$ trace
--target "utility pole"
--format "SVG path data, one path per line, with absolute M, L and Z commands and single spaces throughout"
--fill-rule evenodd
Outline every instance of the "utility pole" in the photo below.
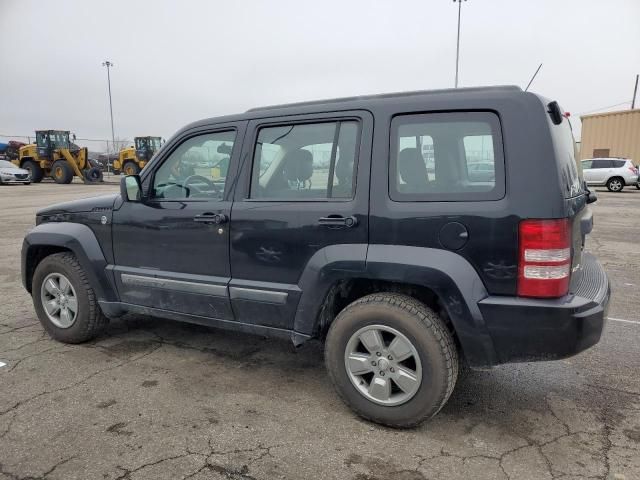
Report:
M 638 87 L 638 83 L 640 75 L 637 74 L 636 77 L 634 90 L 632 102 L 631 106 L 631 110 L 635 108 L 635 104 Z
M 106 66 L 107 70 L 108 82 L 108 91 L 109 97 L 110 117 L 111 122 L 112 140 L 112 146 L 115 153 L 115 142 L 114 125 L 113 120 L 112 99 L 110 81 L 110 68 L 115 65 L 110 61 L 107 60 L 102 63 L 102 66 Z
M 458 2 L 458 14 L 457 35 L 456 58 L 455 82 L 455 88 L 458 88 L 459 68 L 459 56 L 460 36 L 461 14 L 461 8 L 462 2 L 467 0 L 453 0 L 454 3 Z

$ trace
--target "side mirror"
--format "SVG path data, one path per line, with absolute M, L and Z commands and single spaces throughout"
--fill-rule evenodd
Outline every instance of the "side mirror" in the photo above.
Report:
M 129 175 L 121 177 L 120 187 L 120 191 L 123 201 L 127 202 L 140 202 L 142 195 L 142 189 L 139 175 Z

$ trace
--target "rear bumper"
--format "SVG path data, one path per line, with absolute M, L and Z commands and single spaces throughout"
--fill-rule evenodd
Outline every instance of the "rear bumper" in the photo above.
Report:
M 479 302 L 480 309 L 493 342 L 498 363 L 552 360 L 570 357 L 596 344 L 600 339 L 606 319 L 611 292 L 609 280 L 603 268 L 592 255 L 584 253 L 582 257 L 583 265 L 574 275 L 581 275 L 572 292 L 563 298 L 550 300 L 531 299 L 515 297 L 489 297 Z

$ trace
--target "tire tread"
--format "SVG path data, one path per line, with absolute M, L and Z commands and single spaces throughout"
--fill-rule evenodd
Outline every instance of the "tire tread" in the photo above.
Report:
M 394 423 L 385 420 L 384 424 L 394 428 L 405 428 L 415 426 L 438 413 L 446 403 L 454 389 L 458 375 L 459 365 L 457 348 L 454 339 L 444 323 L 436 313 L 421 302 L 414 298 L 400 293 L 381 292 L 367 295 L 353 302 L 343 309 L 334 320 L 333 324 L 340 321 L 340 317 L 361 305 L 380 303 L 399 308 L 417 318 L 427 329 L 431 330 L 438 342 L 444 354 L 446 366 L 447 388 L 437 403 L 437 408 L 410 422 Z M 336 388 L 338 394 L 344 403 L 352 407 L 350 400 Z M 358 412 L 362 417 L 368 420 L 379 423 L 380 420 Z M 331 368 L 327 368 L 332 381 L 336 384 Z M 325 363 L 329 366 L 328 359 L 325 355 Z
M 72 336 L 68 336 L 62 341 L 73 344 L 85 342 L 97 336 L 104 327 L 108 324 L 109 320 L 103 313 L 98 303 L 96 295 L 84 270 L 73 253 L 69 252 L 60 252 L 47 257 L 42 261 L 58 262 L 64 264 L 73 271 L 80 283 L 79 288 L 86 292 L 89 308 L 86 317 L 86 322 L 83 322 L 83 328 Z M 38 302 L 39 290 L 33 289 L 34 300 Z M 61 340 L 59 337 L 55 339 Z

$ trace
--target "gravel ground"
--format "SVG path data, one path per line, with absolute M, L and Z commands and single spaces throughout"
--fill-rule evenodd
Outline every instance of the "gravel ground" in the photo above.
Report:
M 465 372 L 448 403 L 436 418 L 413 430 L 392 430 L 359 420 L 337 399 L 324 370 L 321 344 L 309 343 L 296 351 L 290 343 L 145 317 L 114 321 L 100 338 L 88 344 L 74 346 L 56 343 L 45 335 L 34 314 L 32 302 L 20 283 L 20 250 L 23 234 L 32 226 L 36 209 L 51 203 L 117 190 L 117 183 L 98 186 L 43 184 L 0 188 L 0 362 L 7 364 L 0 368 L 0 480 L 36 478 L 59 479 L 351 479 L 355 480 L 412 479 L 640 479 L 640 247 L 640 191 L 628 188 L 620 195 L 601 191 L 594 207 L 596 228 L 587 243 L 605 265 L 615 290 L 603 341 L 590 350 L 565 361 L 502 366 L 486 372 Z

